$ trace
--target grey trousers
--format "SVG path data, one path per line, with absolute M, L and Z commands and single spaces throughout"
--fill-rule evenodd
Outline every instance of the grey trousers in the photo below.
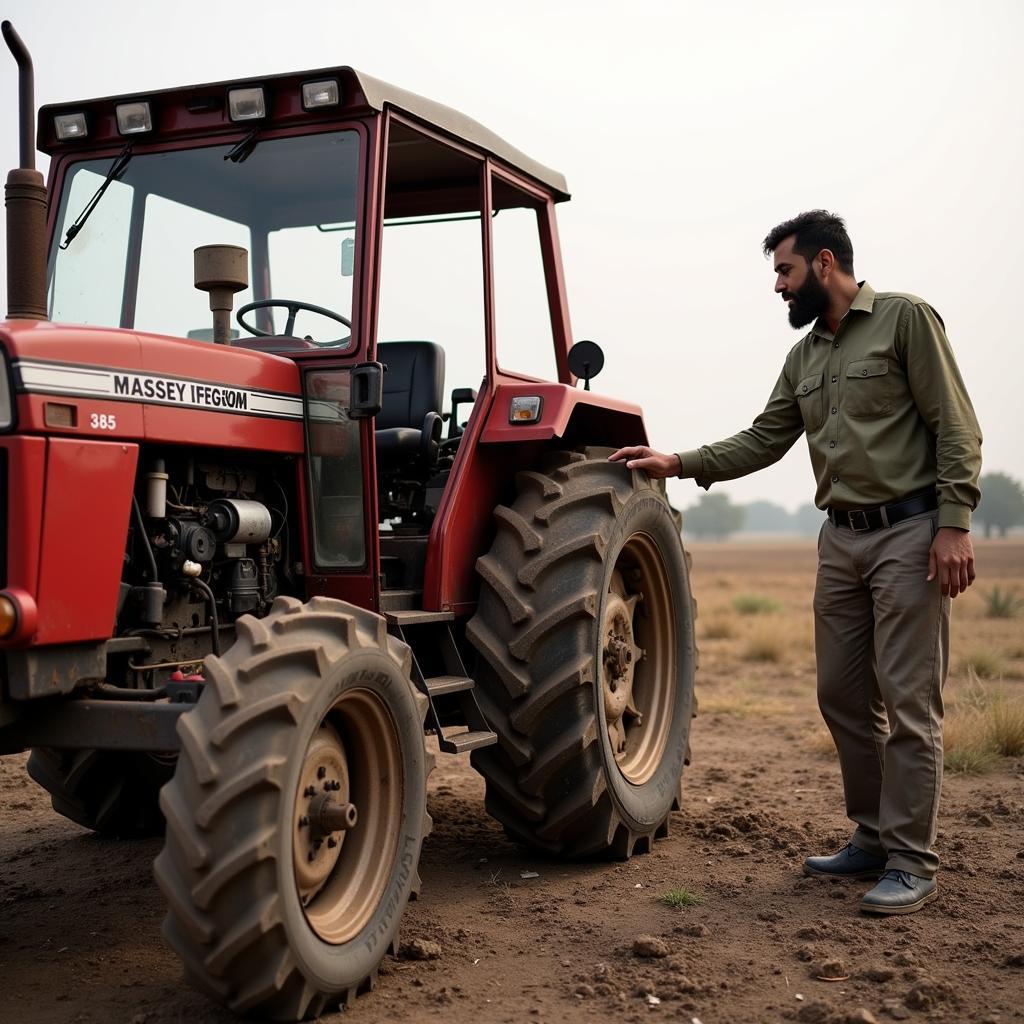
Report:
M 942 597 L 938 579 L 927 583 L 929 549 L 937 528 L 936 511 L 910 518 L 889 528 L 859 533 L 825 522 L 819 537 L 819 561 L 814 600 L 818 703 L 838 750 L 848 817 L 857 825 L 851 842 L 863 851 L 886 856 L 888 869 L 901 869 L 925 878 L 933 878 L 939 863 L 933 849 L 942 775 L 942 690 L 948 667 L 950 599 Z

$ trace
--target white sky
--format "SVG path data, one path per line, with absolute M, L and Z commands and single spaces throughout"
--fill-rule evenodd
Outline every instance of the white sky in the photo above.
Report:
M 1024 91 L 1024 6 L 1015 0 L 869 0 L 786 5 L 751 2 L 524 2 L 501 4 L 444 0 L 283 5 L 264 1 L 163 3 L 6 0 L 2 13 L 21 33 L 35 59 L 37 104 L 347 63 L 466 112 L 567 177 L 574 199 L 558 208 L 574 335 L 601 343 L 607 365 L 595 388 L 642 404 L 653 444 L 669 451 L 713 441 L 747 425 L 764 404 L 796 333 L 790 330 L 759 242 L 775 222 L 822 205 L 845 216 L 854 242 L 857 273 L 880 290 L 908 290 L 926 297 L 942 313 L 985 433 L 985 468 L 1024 477 L 1024 447 L 1019 443 L 1024 359 L 1012 298 L 1024 228 L 1024 125 L 1019 108 Z M 720 487 L 738 501 L 766 498 L 792 508 L 812 499 L 814 487 L 803 441 L 776 467 Z M 17 165 L 16 69 L 5 48 L 0 53 L 0 169 Z M 689 505 L 699 494 L 689 481 L 670 484 L 676 504 Z

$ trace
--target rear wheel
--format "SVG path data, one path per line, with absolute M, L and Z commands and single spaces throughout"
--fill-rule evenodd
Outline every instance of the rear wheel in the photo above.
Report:
M 167 843 L 156 863 L 156 876 L 170 904 L 163 933 L 182 959 L 188 980 L 234 1010 L 280 1021 L 318 1014 L 330 1002 L 346 1001 L 372 985 L 378 964 L 395 940 L 404 905 L 418 886 L 417 868 L 422 840 L 429 828 L 425 799 L 429 757 L 424 747 L 423 724 L 426 700 L 412 689 L 410 649 L 387 633 L 384 621 L 374 614 L 334 600 L 317 597 L 305 605 L 292 598 L 278 598 L 266 619 L 243 618 L 238 621 L 238 639 L 224 657 L 206 659 L 208 684 L 196 709 L 178 723 L 183 748 L 175 775 L 160 796 L 167 823 Z
M 477 682 L 486 716 L 499 737 L 498 746 L 473 752 L 473 763 L 487 780 L 487 807 L 513 838 L 570 858 L 606 853 L 625 858 L 667 832 L 668 813 L 679 805 L 682 768 L 687 757 L 696 654 L 687 558 L 661 486 L 606 459 L 611 449 L 555 454 L 542 471 L 520 473 L 514 504 L 496 509 L 497 535 L 490 552 L 476 563 L 482 583 L 478 611 L 467 633 L 480 655 Z
M 53 810 L 72 821 L 103 835 L 120 838 L 133 838 L 159 835 L 165 823 L 158 804 L 159 789 L 172 777 L 176 756 L 88 749 L 66 751 L 47 748 L 34 748 L 26 765 L 29 776 L 50 793 Z

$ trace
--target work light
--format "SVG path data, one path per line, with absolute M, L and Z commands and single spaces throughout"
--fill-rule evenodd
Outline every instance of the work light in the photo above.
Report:
M 246 88 L 229 90 L 228 96 L 230 120 L 236 122 L 262 119 L 266 117 L 266 107 L 263 87 L 250 87 Z
M 85 113 L 60 114 L 54 117 L 54 122 L 57 138 L 62 141 L 72 140 L 85 137 L 88 133 Z
M 304 83 L 302 87 L 302 103 L 305 110 L 321 107 L 335 106 L 340 103 L 340 90 L 338 81 L 333 79 Z
M 146 102 L 125 103 L 116 106 L 116 114 L 119 132 L 123 135 L 139 134 L 151 131 L 153 126 L 150 105 Z

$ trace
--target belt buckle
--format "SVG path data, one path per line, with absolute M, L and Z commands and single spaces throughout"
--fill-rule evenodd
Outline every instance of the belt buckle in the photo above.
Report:
M 865 510 L 852 510 L 847 512 L 848 521 L 853 532 L 863 532 L 871 529 Z M 858 516 L 861 518 L 863 525 L 857 525 L 856 517 Z

